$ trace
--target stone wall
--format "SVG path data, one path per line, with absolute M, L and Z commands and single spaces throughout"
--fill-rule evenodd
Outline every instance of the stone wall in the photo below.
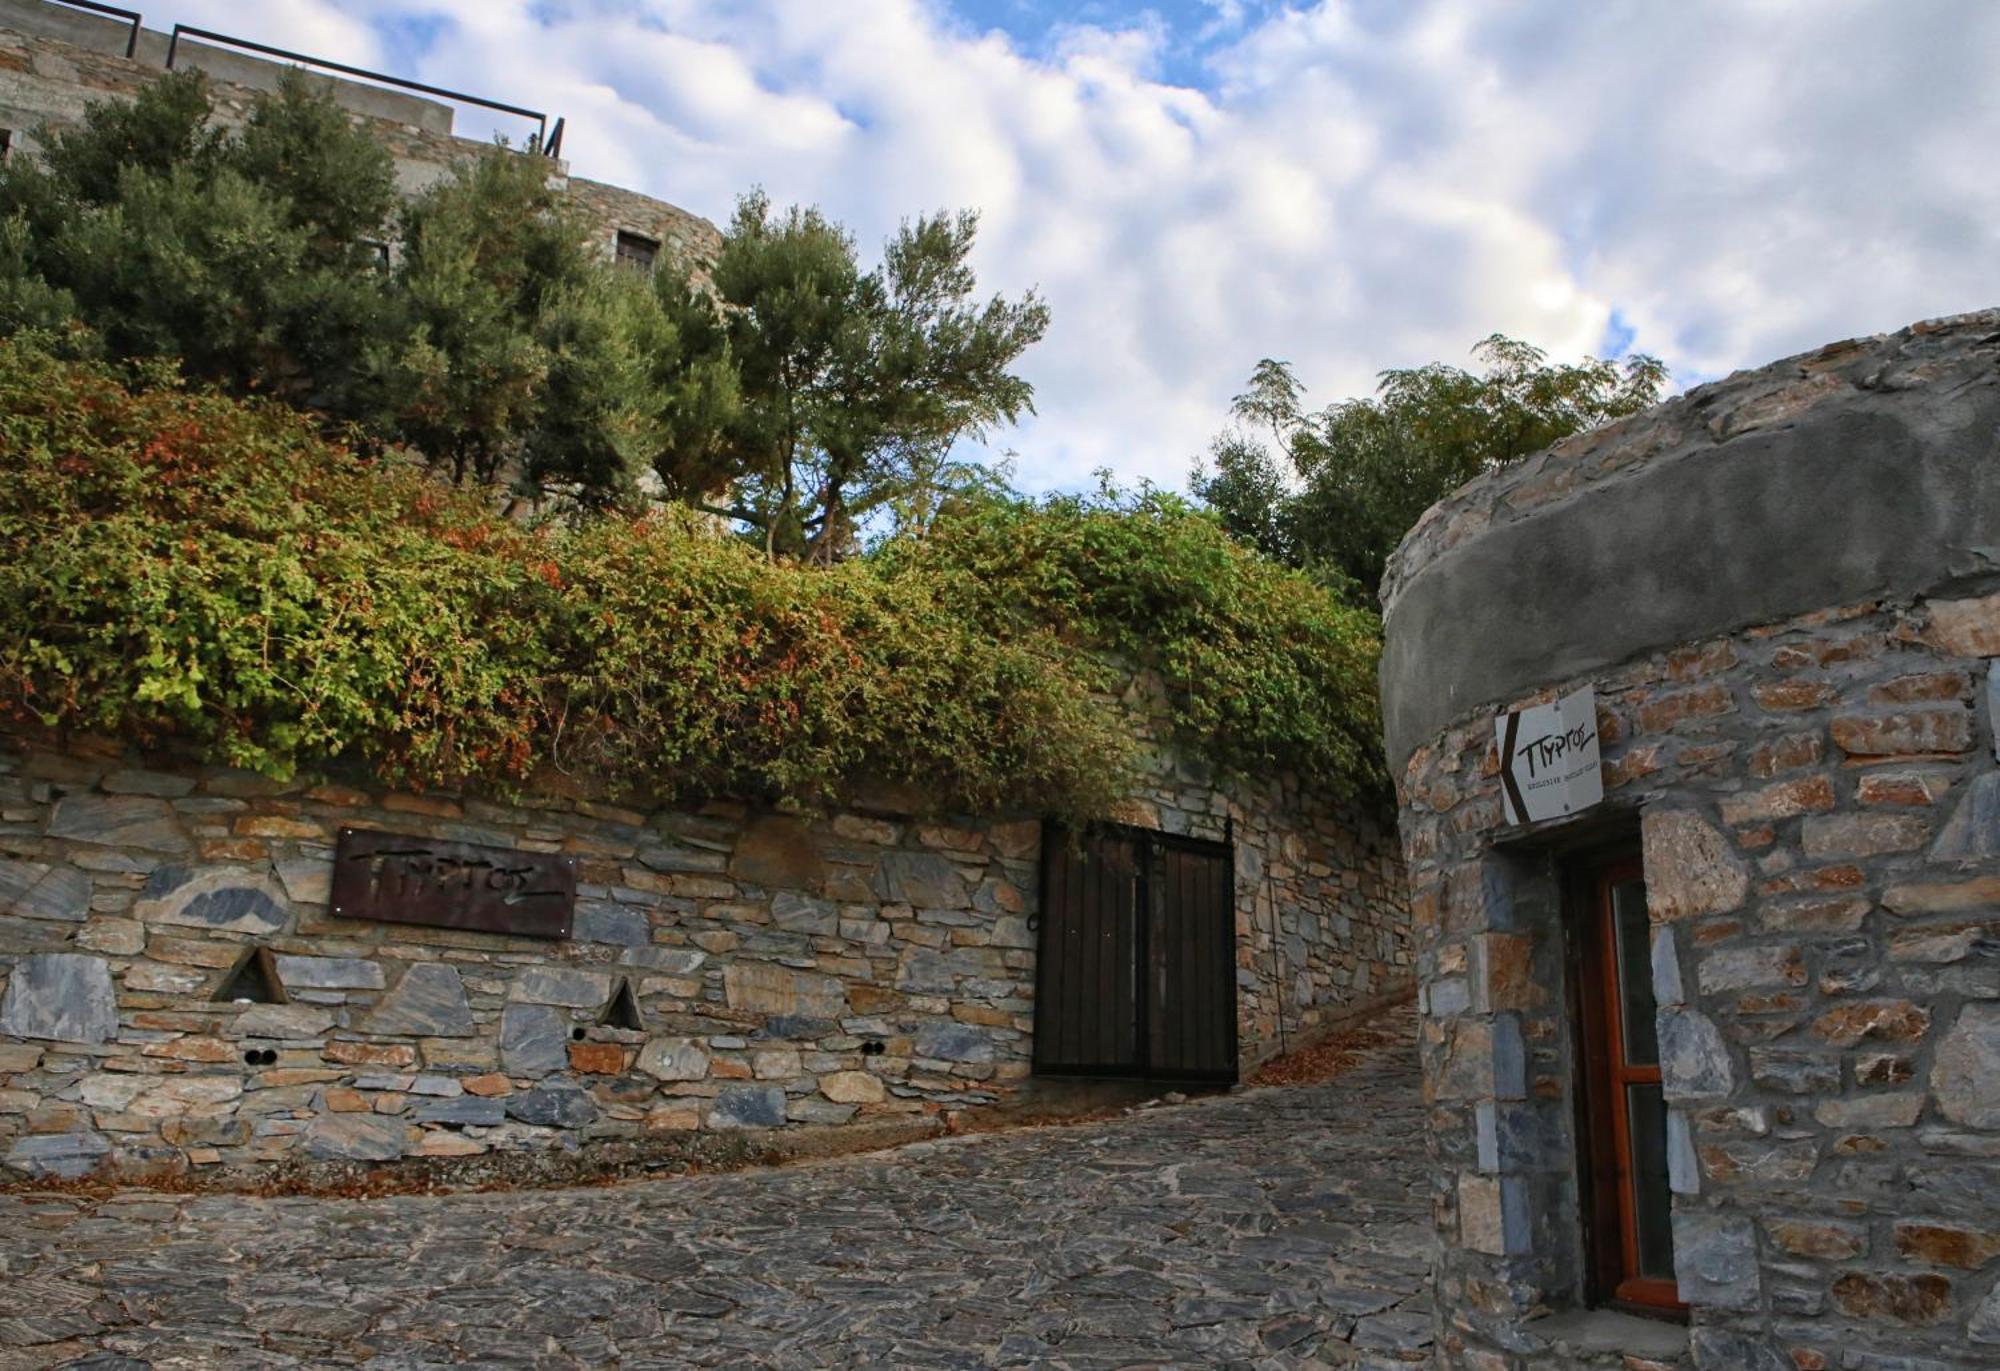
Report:
M 1011 1100 L 1030 1073 L 1040 825 L 1035 819 L 913 819 L 891 800 L 815 819 L 756 812 L 731 804 L 643 813 L 572 799 L 505 805 L 466 795 L 410 795 L 323 781 L 282 784 L 236 771 L 141 763 L 116 748 L 45 750 L 11 743 L 0 759 L 0 1157 L 27 1174 L 551 1152 L 611 1140 L 638 1147 L 701 1134 L 921 1120 Z M 1384 835 L 1285 786 L 1230 796 L 1170 764 L 1133 813 L 1181 833 L 1214 834 L 1233 816 L 1239 852 L 1240 1008 L 1245 1061 L 1408 983 L 1411 961 L 1396 859 Z M 341 825 L 575 855 L 580 865 L 574 939 L 561 942 L 336 918 L 328 910 L 332 839 Z M 288 1003 L 236 1003 L 221 988 L 254 948 L 268 949 Z
M 1680 1293 L 1693 1312 L 1687 1356 L 1699 1367 L 1768 1371 L 1940 1371 L 2000 1365 L 2000 779 L 1995 738 L 2000 586 L 1991 558 L 1942 521 L 1921 548 L 1928 574 L 1885 573 L 1901 588 L 1738 626 L 1626 654 L 1620 624 L 1602 624 L 1597 663 L 1461 702 L 1451 723 L 1409 750 L 1399 784 L 1421 978 L 1422 1049 L 1432 1114 L 1441 1365 L 1483 1371 L 1621 1363 L 1602 1326 L 1569 1314 L 1585 1301 L 1573 1032 L 1560 879 L 1564 850 L 1618 836 L 1641 839 L 1651 919 Z M 1840 346 L 1727 382 L 1549 457 L 1532 480 L 1514 472 L 1456 495 L 1404 545 L 1408 572 L 1451 579 L 1512 496 L 1581 528 L 1607 509 L 1592 484 L 1651 466 L 1695 509 L 1715 511 L 1722 498 L 1687 456 L 1737 444 L 1735 460 L 1809 468 L 1819 486 L 1841 491 L 1848 464 L 1874 461 L 1870 435 L 1905 434 L 1903 519 L 1955 488 L 1998 499 L 1992 418 L 2000 375 L 2000 316 L 1985 314 Z M 1581 819 L 1506 828 L 1498 789 L 1493 716 L 1589 684 L 1597 691 L 1607 802 Z M 1761 519 L 1760 559 L 1784 555 L 1795 521 L 1823 517 L 1815 499 L 1732 510 L 1712 530 Z M 1617 564 L 1617 547 L 1644 554 L 1615 521 L 1603 524 L 1592 555 L 1636 599 L 1681 569 Z M 1497 603 L 1564 580 L 1560 556 L 1483 590 Z M 1402 671 L 1463 646 L 1420 635 L 1403 642 Z M 1841 516 L 1850 530 L 1881 512 L 1860 500 Z M 1884 421 L 1856 426 L 1843 414 L 1874 406 Z M 1690 574 L 1732 555 L 1725 539 Z M 1568 640 L 1588 656 L 1588 623 Z
M 1365 805 L 1334 803 L 1288 772 L 1219 787 L 1208 771 L 1163 743 L 1157 725 L 1166 708 L 1162 685 L 1143 676 L 1122 701 L 1128 718 L 1143 720 L 1136 728 L 1152 759 L 1144 769 L 1152 778 L 1117 816 L 1136 826 L 1211 841 L 1235 840 L 1238 1037 L 1242 1070 L 1391 1003 L 1406 1001 L 1414 988 L 1415 957 L 1399 839 L 1388 817 Z

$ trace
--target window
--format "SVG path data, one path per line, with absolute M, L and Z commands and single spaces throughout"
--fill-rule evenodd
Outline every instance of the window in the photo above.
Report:
M 13 130 L 5 128 L 0 128 L 0 161 L 4 161 L 11 154 L 13 138 Z
M 1573 885 L 1581 1113 L 1586 1147 L 1585 1205 L 1593 1294 L 1598 1302 L 1657 1312 L 1682 1309 L 1674 1278 L 1666 1124 L 1656 1032 L 1646 892 L 1638 853 L 1627 849 L 1580 865 Z
M 658 240 L 624 230 L 616 232 L 615 247 L 615 261 L 620 265 L 647 272 L 652 271 L 657 261 L 660 245 Z

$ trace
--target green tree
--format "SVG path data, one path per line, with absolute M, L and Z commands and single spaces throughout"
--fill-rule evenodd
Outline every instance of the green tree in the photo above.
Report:
M 46 326 L 60 301 L 118 358 L 177 356 L 188 375 L 242 392 L 264 392 L 336 412 L 348 405 L 362 344 L 385 328 L 389 312 L 378 270 L 381 235 L 395 195 L 390 157 L 301 73 L 289 72 L 275 93 L 259 101 L 240 135 L 213 129 L 209 90 L 199 73 L 174 73 L 143 88 L 133 101 L 92 105 L 74 130 L 41 130 L 42 157 L 10 159 L 0 171 L 0 212 L 8 225 L 0 263 L 0 302 L 8 326 Z
M 686 277 L 663 284 L 696 380 L 673 415 L 657 469 L 667 487 L 753 530 L 768 554 L 832 561 L 854 550 L 863 526 L 879 511 L 935 506 L 951 482 L 977 475 L 947 457 L 956 442 L 1032 413 L 1032 388 L 1009 368 L 1047 329 L 1048 309 L 1035 295 L 978 302 L 969 258 L 978 222 L 972 213 L 930 216 L 905 225 L 887 246 L 881 267 L 863 271 L 851 235 L 814 209 L 796 207 L 776 215 L 767 197 L 756 191 L 739 201 L 705 291 Z
M 1237 426 L 1217 437 L 1192 474 L 1192 488 L 1234 534 L 1281 561 L 1307 570 L 1357 603 L 1373 605 L 1386 559 L 1426 508 L 1472 477 L 1520 460 L 1564 437 L 1645 408 L 1660 399 L 1668 376 L 1663 363 L 1648 355 L 1551 364 L 1542 350 L 1496 334 L 1474 348 L 1478 374 L 1441 363 L 1383 372 L 1375 397 L 1347 400 L 1310 413 L 1303 408 L 1303 388 L 1288 363 L 1264 358 L 1231 408 Z

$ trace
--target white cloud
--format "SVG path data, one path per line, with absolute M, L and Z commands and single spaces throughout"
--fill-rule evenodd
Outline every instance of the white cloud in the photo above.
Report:
M 1032 53 L 922 0 L 289 0 L 230 18 L 227 5 L 187 2 L 171 16 L 353 61 L 393 61 L 381 22 L 435 28 L 412 75 L 568 115 L 565 151 L 580 174 L 629 185 L 720 219 L 737 191 L 760 182 L 780 201 L 818 202 L 873 246 L 908 214 L 962 204 L 982 209 L 981 282 L 1010 294 L 1039 286 L 1055 310 L 1051 336 L 1026 359 L 1041 417 L 1000 442 L 1018 448 L 1030 484 L 1079 484 L 1093 465 L 1178 482 L 1258 356 L 1290 358 L 1322 400 L 1366 390 L 1380 368 L 1462 357 L 1484 334 L 1502 330 L 1570 356 L 1594 349 L 1614 311 L 1683 375 L 1700 376 L 2000 298 L 2000 187 L 1987 168 L 2000 131 L 1989 75 L 2000 62 L 2000 8 L 1937 0 L 1686 0 L 1680 4 L 1353 0 L 1273 13 L 1214 2 L 1205 90 L 1168 85 L 1158 74 L 1174 36 L 1155 18 L 1062 27 Z

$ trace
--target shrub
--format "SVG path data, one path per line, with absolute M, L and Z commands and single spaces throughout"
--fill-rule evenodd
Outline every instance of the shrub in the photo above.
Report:
M 1165 685 L 1171 726 L 1182 748 L 1231 774 L 1296 771 L 1337 796 L 1379 798 L 1387 794 L 1376 678 L 1380 647 L 1379 619 L 1347 604 L 1319 585 L 1232 540 L 1216 518 L 1171 493 L 1150 489 L 1124 494 L 1107 488 L 1094 496 L 1055 496 L 1038 503 L 992 502 L 942 519 L 929 538 L 890 545 L 877 556 L 901 569 L 932 568 L 953 587 L 962 610 L 996 638 L 1042 626 L 1076 646 L 1155 670 Z
M 860 777 L 911 783 L 960 810 L 1027 809 L 1075 819 L 1103 813 L 1125 792 L 1135 754 L 1128 720 L 1107 694 L 1134 663 L 1152 665 L 1166 683 L 1174 728 L 1201 754 L 1227 769 L 1293 768 L 1347 792 L 1374 777 L 1373 625 L 1301 579 L 1232 545 L 1213 521 L 1169 497 L 975 506 L 939 520 L 932 533 L 829 568 L 775 562 L 681 510 L 525 529 L 397 456 L 367 460 L 318 436 L 308 420 L 278 405 L 186 389 L 155 370 L 135 379 L 102 364 L 56 359 L 18 340 L 0 346 L 0 713 L 16 723 L 105 732 L 275 774 L 344 762 L 402 784 L 543 784 L 552 770 L 589 777 L 615 796 L 833 799 Z

